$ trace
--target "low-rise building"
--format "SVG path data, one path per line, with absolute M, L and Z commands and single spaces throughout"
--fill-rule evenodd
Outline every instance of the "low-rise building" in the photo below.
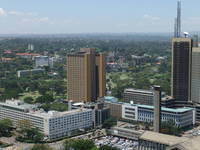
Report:
M 146 131 L 139 137 L 138 144 L 138 150 L 167 150 L 168 147 L 173 146 L 186 141 L 189 140 L 188 138 L 180 137 L 173 136 L 159 133 L 150 131 Z M 173 149 L 176 150 L 180 150 L 178 149 Z M 179 149 L 182 150 L 184 149 Z
M 149 123 L 153 123 L 154 115 L 154 106 L 148 105 L 133 104 L 127 103 L 118 102 L 114 99 L 109 97 L 105 97 L 105 103 L 107 103 L 110 108 L 111 116 L 117 118 L 117 119 L 121 119 L 133 121 L 145 122 Z M 195 108 L 186 107 L 178 108 L 171 108 L 161 107 L 161 121 L 174 121 L 175 125 L 180 127 L 184 127 L 194 125 L 196 122 L 196 112 Z
M 162 122 L 169 121 L 174 121 L 175 125 L 179 127 L 185 127 L 193 125 L 196 123 L 195 116 L 195 109 L 186 107 L 174 109 L 175 108 L 169 108 L 161 107 L 161 120 Z M 141 105 L 123 104 L 122 109 L 122 118 L 125 119 L 142 122 L 145 122 L 152 123 L 154 119 L 154 106 L 145 105 Z
M 38 74 L 42 74 L 46 71 L 43 69 L 32 69 L 30 70 L 21 70 L 17 71 L 17 76 L 18 78 L 22 77 L 26 77 Z
M 40 67 L 49 66 L 49 57 L 47 56 L 36 56 L 35 59 L 35 67 Z
M 53 111 L 45 112 L 37 109 L 37 106 L 23 103 L 23 102 L 16 100 L 8 100 L 4 103 L 0 103 L 0 120 L 3 119 L 7 119 L 5 118 L 12 120 L 15 126 L 17 126 L 19 122 L 23 120 L 27 120 L 33 127 L 37 127 L 40 131 L 44 133 L 47 138 L 51 140 L 54 139 L 62 138 L 63 137 L 72 135 L 79 130 L 82 129 L 92 128 L 95 120 L 94 119 L 94 111 L 90 109 L 87 109 L 83 108 L 62 112 Z
M 105 99 L 105 103 L 110 109 L 110 116 L 116 118 L 117 119 L 121 119 L 122 117 L 122 104 L 124 103 L 118 102 L 117 103 L 117 99 L 111 96 L 106 96 Z
M 144 133 L 144 130 L 142 130 L 138 129 L 136 125 L 134 125 L 127 123 L 118 121 L 117 125 L 113 127 L 109 130 L 108 129 L 108 134 L 112 134 L 111 135 L 125 138 L 134 140 L 138 141 L 139 137 Z

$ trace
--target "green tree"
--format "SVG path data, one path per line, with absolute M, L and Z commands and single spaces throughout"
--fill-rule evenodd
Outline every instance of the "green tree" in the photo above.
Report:
M 49 145 L 45 144 L 36 144 L 30 149 L 33 150 L 53 150 Z
M 99 150 L 120 150 L 117 148 L 106 145 L 104 145 L 100 147 Z
M 13 124 L 11 120 L 9 119 L 2 119 L 4 120 L 0 120 L 0 137 L 3 136 L 7 136 L 5 137 L 11 136 L 11 133 Z
M 96 149 L 96 147 L 93 141 L 91 140 L 85 139 L 87 140 L 81 139 L 68 139 L 70 140 L 66 140 L 64 143 L 64 150 L 72 150 L 70 149 L 77 150 L 92 150 Z
M 27 128 L 23 130 L 22 129 L 21 135 L 16 138 L 16 140 L 24 142 L 24 141 L 26 142 L 37 143 L 42 141 L 44 137 L 44 135 L 40 132 L 38 128 L 29 128 L 31 127 Z
M 181 128 L 176 126 L 174 121 L 172 120 L 168 120 L 170 121 L 165 121 L 161 123 L 161 132 L 165 134 L 167 134 L 179 136 L 182 131 Z
M 54 101 L 54 99 L 52 95 L 47 94 L 43 96 L 39 96 L 36 100 L 36 102 L 41 103 L 49 103 Z
M 34 99 L 31 97 L 25 97 L 24 100 L 25 103 L 32 104 L 34 103 Z

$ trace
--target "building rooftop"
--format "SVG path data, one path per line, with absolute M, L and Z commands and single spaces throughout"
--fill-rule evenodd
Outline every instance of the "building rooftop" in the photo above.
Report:
M 19 100 L 6 100 L 6 102 L 5 103 L 1 102 L 0 101 L 0 105 L 4 106 L 11 107 L 22 110 L 29 110 L 37 108 L 37 106 L 35 105 L 25 103 Z
M 128 91 L 132 92 L 143 93 L 148 94 L 152 94 L 154 93 L 150 90 L 138 89 L 130 88 L 128 88 L 123 91 L 125 92 L 130 92 Z
M 30 112 L 30 114 L 41 117 L 46 118 L 55 118 L 64 116 L 68 114 L 75 114 L 81 112 L 85 112 L 90 111 L 90 109 L 80 108 L 79 109 L 75 109 L 68 111 L 61 112 L 55 111 L 50 111 L 46 112 L 42 111 L 34 111 Z
M 200 141 L 200 137 L 198 136 L 196 137 L 192 137 L 186 141 L 183 142 L 176 145 L 172 146 L 172 148 L 180 148 L 186 150 L 199 150 L 200 146 L 200 142 L 198 141 Z
M 16 53 L 17 56 L 40 56 L 40 54 L 34 53 Z
M 145 131 L 140 137 L 140 139 L 149 141 L 163 144 L 170 146 L 184 142 L 190 139 L 184 137 L 180 137 L 169 135 L 159 133 L 150 131 Z
M 176 108 L 175 110 L 175 108 L 171 108 L 161 107 L 162 112 L 163 111 L 173 112 L 177 113 L 175 112 L 180 113 L 187 111 L 193 110 L 195 108 L 184 107 L 180 108 Z M 147 105 L 143 105 L 135 104 L 136 105 L 139 107 L 145 108 L 154 109 L 154 106 Z
M 140 108 L 154 109 L 154 106 L 148 105 L 134 104 L 127 103 L 123 102 L 118 102 L 117 98 L 110 96 L 105 96 L 104 98 L 106 99 L 104 100 L 112 103 L 123 104 L 128 105 L 142 107 Z M 188 111 L 194 110 L 194 108 L 184 107 L 180 108 L 176 108 L 175 110 L 175 108 L 171 108 L 161 107 L 161 110 L 164 111 L 178 113 L 180 113 Z

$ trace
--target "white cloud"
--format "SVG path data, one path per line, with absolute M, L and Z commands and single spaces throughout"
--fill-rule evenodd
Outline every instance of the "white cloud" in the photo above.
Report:
M 49 21 L 51 20 L 47 17 L 36 17 L 32 18 L 23 18 L 21 21 L 24 23 L 46 23 L 53 24 L 53 21 Z
M 155 16 L 152 16 L 148 14 L 146 14 L 142 17 L 149 20 L 156 21 L 160 20 L 160 18 Z
M 13 11 L 9 11 L 8 13 L 9 15 L 20 16 L 37 16 L 38 14 L 37 13 L 29 12 Z
M 0 16 L 6 16 L 6 11 L 2 8 L 0 8 Z

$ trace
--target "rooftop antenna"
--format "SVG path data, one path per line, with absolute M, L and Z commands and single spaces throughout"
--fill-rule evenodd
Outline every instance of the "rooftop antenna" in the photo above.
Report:
M 177 5 L 177 16 L 175 19 L 174 36 L 175 37 L 181 37 L 181 2 L 182 1 L 178 0 Z
M 185 32 L 183 33 L 185 38 L 187 38 L 189 34 L 188 32 Z

